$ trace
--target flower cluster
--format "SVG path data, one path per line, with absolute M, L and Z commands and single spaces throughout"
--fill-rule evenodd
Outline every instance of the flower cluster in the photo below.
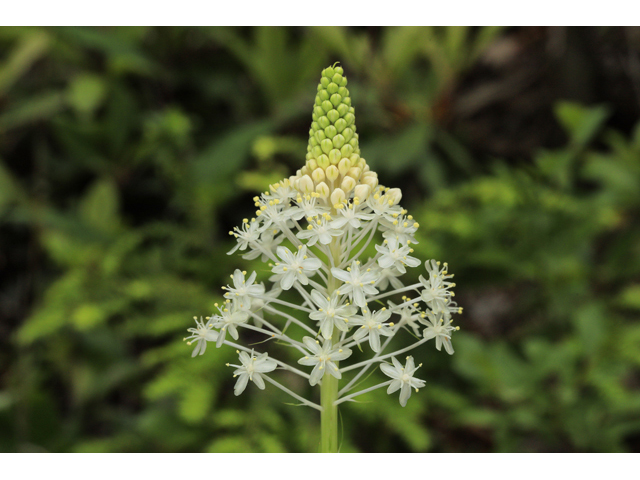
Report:
M 306 405 L 322 411 L 327 405 L 319 405 L 289 390 L 270 377 L 277 368 L 287 370 L 308 380 L 312 386 L 340 380 L 351 370 L 359 370 L 332 400 L 333 406 L 376 388 L 387 386 L 389 395 L 400 390 L 400 405 L 405 406 L 413 390 L 418 391 L 426 382 L 413 376 L 418 368 L 410 355 L 403 366 L 396 357 L 433 339 L 437 349 L 453 354 L 451 335 L 458 327 L 452 326 L 452 315 L 462 311 L 454 301 L 453 286 L 447 264 L 428 259 L 418 283 L 405 285 L 400 278 L 410 268 L 418 268 L 422 262 L 413 255 L 419 225 L 400 204 L 402 191 L 383 186 L 360 153 L 354 113 L 342 68 L 334 66 L 323 70 L 314 106 L 305 166 L 294 175 L 269 186 L 269 190 L 254 198 L 256 214 L 229 233 L 238 241 L 229 254 L 240 251 L 246 259 L 261 259 L 270 269 L 269 285 L 256 282 L 256 272 L 234 271 L 231 284 L 224 287 L 225 303 L 204 321 L 197 319 L 188 341 L 197 343 L 192 355 L 204 354 L 207 342 L 235 347 L 238 351 L 241 365 L 234 365 L 237 378 L 235 395 L 242 393 L 251 380 L 260 390 L 265 388 L 264 380 L 292 395 Z M 243 339 L 243 328 L 297 350 L 297 366 L 286 363 L 233 342 Z M 359 392 L 349 393 L 359 378 L 374 364 L 391 380 Z M 403 331 L 417 340 L 408 347 L 389 353 L 384 353 L 392 339 Z M 355 351 L 354 346 L 370 358 L 356 363 L 346 364 Z M 296 339 L 293 331 L 304 332 Z

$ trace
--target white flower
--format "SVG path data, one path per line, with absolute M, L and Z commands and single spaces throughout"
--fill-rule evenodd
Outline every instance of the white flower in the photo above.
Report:
M 394 214 L 399 214 L 402 212 L 402 208 L 398 205 L 399 199 L 395 196 L 386 194 L 385 191 L 390 191 L 382 186 L 378 186 L 375 192 L 367 198 L 367 205 L 373 210 L 376 215 L 389 218 Z
M 418 279 L 425 288 L 421 293 L 421 297 L 425 303 L 430 306 L 433 311 L 447 311 L 450 300 L 454 293 L 449 291 L 450 288 L 455 287 L 455 284 L 446 280 L 452 278 L 453 274 L 447 276 L 447 262 L 444 263 L 442 269 L 439 268 L 440 263 L 433 260 L 425 261 L 425 267 L 429 274 L 426 280 L 422 275 Z
M 451 341 L 451 332 L 454 331 L 459 330 L 459 327 L 453 327 L 450 323 L 454 320 L 445 320 L 443 312 L 436 312 L 426 311 L 421 317 L 420 322 L 427 326 L 426 327 L 423 333 L 424 338 L 428 339 L 435 338 L 437 351 L 441 351 L 443 343 L 448 354 L 452 355 L 454 352 Z
M 376 281 L 375 285 L 379 290 L 384 291 L 389 287 L 389 283 L 395 289 L 403 288 L 404 284 L 397 278 L 403 275 L 395 267 L 382 269 L 375 263 L 371 268 L 375 275 Z
M 353 229 L 359 229 L 361 226 L 361 221 L 369 221 L 376 216 L 372 214 L 363 212 L 363 207 L 352 202 L 345 206 L 344 204 L 340 204 L 341 208 L 338 209 L 339 217 L 333 220 L 330 225 L 332 228 L 339 229 L 343 228 L 347 223 Z
M 242 365 L 235 365 L 227 364 L 227 366 L 235 366 L 234 377 L 239 377 L 233 390 L 236 396 L 240 395 L 245 389 L 249 380 L 253 381 L 257 387 L 263 390 L 265 389 L 265 384 L 261 374 L 273 371 L 277 368 L 276 362 L 268 358 L 268 353 L 259 354 L 256 358 L 252 350 L 250 357 L 245 351 L 239 353 L 239 358 Z
M 226 254 L 231 255 L 239 249 L 243 251 L 252 243 L 257 242 L 260 236 L 261 228 L 260 224 L 254 217 L 250 221 L 245 218 L 241 227 L 242 228 L 234 227 L 234 231 L 230 231 L 229 234 L 234 236 L 237 240 L 237 244 Z
M 289 290 L 293 285 L 296 280 L 306 286 L 309 282 L 308 277 L 313 276 L 323 263 L 317 258 L 307 258 L 307 247 L 302 245 L 295 256 L 288 248 L 281 246 L 277 248 L 277 255 L 283 262 L 276 262 L 271 271 L 278 275 L 283 275 L 280 278 L 280 284 L 283 290 Z
M 213 325 L 207 322 L 207 324 L 203 323 L 201 316 L 199 322 L 196 316 L 194 317 L 197 327 L 195 328 L 188 328 L 188 332 L 193 334 L 185 338 L 182 340 L 187 340 L 187 345 L 191 345 L 195 340 L 196 346 L 192 353 L 192 357 L 205 354 L 207 341 L 216 341 L 218 337 L 218 332 L 211 329 Z
M 334 326 L 342 331 L 348 331 L 348 326 L 349 318 L 353 316 L 357 311 L 357 307 L 350 305 L 341 305 L 341 300 L 337 292 L 333 292 L 332 297 L 326 297 L 316 290 L 311 291 L 311 297 L 318 307 L 318 311 L 310 313 L 309 317 L 314 320 L 319 321 L 321 332 L 324 338 L 331 338 Z
M 419 224 L 413 220 L 412 216 L 405 217 L 404 215 L 393 214 L 391 220 L 385 218 L 381 220 L 381 224 L 384 238 L 388 238 L 397 237 L 399 244 L 407 245 L 411 243 L 416 244 L 418 243 L 413 235 L 417 230 Z
M 255 201 L 255 205 L 260 208 L 256 212 L 256 213 L 258 219 L 263 225 L 262 229 L 270 227 L 273 223 L 277 225 L 287 221 L 289 214 L 288 203 L 282 201 L 278 198 L 269 198 L 267 195 L 263 195 Z
M 222 288 L 227 292 L 223 295 L 229 299 L 233 299 L 237 300 L 242 308 L 244 304 L 248 304 L 250 309 L 251 301 L 250 297 L 253 297 L 263 295 L 265 291 L 264 285 L 254 283 L 256 276 L 256 272 L 254 272 L 245 280 L 245 276 L 247 272 L 236 269 L 231 277 L 233 280 L 234 286 L 232 287 L 228 285 Z
M 414 372 L 422 365 L 415 367 L 413 357 L 407 355 L 405 368 L 392 356 L 393 366 L 385 363 L 379 365 L 384 374 L 394 379 L 388 387 L 387 393 L 391 394 L 400 389 L 400 394 L 399 401 L 402 407 L 406 406 L 407 402 L 411 395 L 411 389 L 414 388 L 416 392 L 421 388 L 425 386 L 425 381 L 413 377 Z
M 309 381 L 311 386 L 316 385 L 321 379 L 326 371 L 337 379 L 341 379 L 341 374 L 335 362 L 344 360 L 350 356 L 352 352 L 347 348 L 334 348 L 330 340 L 325 340 L 321 347 L 318 341 L 308 336 L 303 338 L 303 342 L 311 354 L 300 359 L 297 363 L 307 366 L 314 366 Z
M 278 182 L 269 186 L 270 192 L 264 196 L 270 200 L 274 199 L 278 199 L 283 204 L 287 205 L 290 199 L 295 197 L 298 193 L 293 187 L 289 179 L 286 178 Z
M 420 315 L 421 312 L 414 306 L 409 304 L 404 306 L 398 310 L 394 310 L 394 313 L 400 316 L 400 320 L 398 322 L 398 326 L 406 326 L 411 328 L 416 336 L 420 335 L 419 334 L 420 326 L 417 322 L 419 321 Z M 396 306 L 393 302 L 389 301 L 388 304 L 392 310 Z M 403 303 L 409 300 L 407 296 L 402 297 Z
M 308 239 L 307 245 L 312 246 L 319 242 L 324 245 L 330 244 L 333 238 L 341 236 L 344 232 L 340 230 L 333 228 L 330 221 L 331 218 L 327 213 L 322 216 L 311 219 L 306 230 L 297 233 L 297 237 L 301 239 Z
M 384 308 L 376 312 L 372 312 L 367 308 L 362 309 L 363 316 L 354 316 L 351 322 L 354 325 L 362 325 L 356 331 L 353 338 L 358 342 L 368 336 L 370 347 L 375 352 L 380 352 L 380 335 L 388 336 L 392 336 L 394 332 L 390 329 L 395 325 L 392 323 L 388 324 L 384 323 L 390 318 L 391 312 Z
M 290 218 L 294 220 L 299 220 L 303 218 L 310 218 L 322 215 L 329 212 L 329 208 L 325 206 L 319 205 L 317 199 L 319 195 L 314 192 L 313 194 L 308 194 L 304 195 L 298 194 L 296 201 L 297 206 L 292 207 L 290 210 Z
M 266 252 L 273 253 L 277 247 L 284 240 L 284 235 L 275 236 L 279 232 L 276 228 L 272 230 L 268 229 L 261 234 L 259 239 L 255 243 L 259 245 L 262 248 L 252 248 L 250 252 L 243 255 L 242 258 L 249 260 L 255 259 L 261 256 L 261 262 L 267 262 L 270 258 Z
M 345 283 L 339 289 L 340 293 L 348 294 L 352 301 L 361 308 L 366 307 L 367 302 L 364 295 L 375 295 L 379 291 L 373 286 L 377 279 L 375 273 L 370 269 L 360 272 L 360 262 L 356 260 L 345 270 L 332 267 L 331 272 L 334 277 Z
M 378 263 L 383 269 L 395 266 L 399 272 L 403 274 L 406 273 L 405 265 L 412 267 L 418 266 L 421 262 L 417 258 L 408 256 L 414 250 L 407 246 L 400 247 L 397 237 L 390 237 L 385 240 L 383 246 L 378 245 L 374 246 L 381 256 L 378 260 Z
M 227 330 L 228 330 L 233 339 L 237 340 L 239 336 L 237 329 L 237 325 L 247 322 L 249 315 L 247 312 L 240 309 L 240 305 L 234 301 L 232 302 L 227 299 L 227 302 L 218 308 L 220 315 L 212 315 L 209 321 L 212 326 L 220 329 L 216 342 L 216 346 L 219 348 L 223 343 L 225 339 Z

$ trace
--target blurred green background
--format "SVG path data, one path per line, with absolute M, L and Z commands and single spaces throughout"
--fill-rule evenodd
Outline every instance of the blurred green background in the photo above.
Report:
M 363 155 L 385 185 L 403 188 L 403 203 L 422 225 L 415 256 L 445 260 L 456 277 L 458 302 L 463 308 L 452 357 L 428 344 L 414 352 L 428 385 L 403 408 L 381 389 L 341 408 L 343 451 L 611 452 L 640 450 L 640 28 L 275 28 L 0 28 L 0 451 L 317 452 L 320 425 L 317 412 L 284 404 L 291 400 L 275 388 L 232 396 L 233 374 L 224 364 L 236 357 L 232 348 L 211 349 L 195 360 L 182 340 L 195 315 L 209 314 L 234 268 L 258 269 L 262 279 L 269 276 L 262 266 L 225 253 L 234 245 L 226 232 L 253 212 L 253 195 L 303 165 L 316 87 L 322 68 L 340 60 L 349 79 Z M 283 373 L 278 380 L 310 396 L 310 386 Z

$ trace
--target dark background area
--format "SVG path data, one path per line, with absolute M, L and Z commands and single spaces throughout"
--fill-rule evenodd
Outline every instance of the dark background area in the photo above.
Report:
M 235 356 L 231 348 L 212 349 L 194 360 L 182 339 L 194 316 L 209 314 L 234 268 L 263 268 L 225 253 L 234 245 L 227 232 L 254 211 L 252 196 L 303 166 L 315 88 L 323 68 L 339 60 L 349 81 L 363 156 L 385 185 L 403 188 L 403 202 L 421 225 L 416 257 L 446 260 L 456 277 L 456 300 L 466 310 L 458 318 L 453 357 L 426 344 L 413 354 L 421 359 L 426 387 L 403 408 L 379 389 L 342 408 L 342 450 L 370 452 L 620 452 L 640 450 L 640 28 L 466 28 L 462 27 L 342 28 L 0 28 L 0 33 L 0 452 L 48 451 L 63 452 L 316 451 L 320 425 L 315 411 L 284 404 L 290 400 L 274 388 L 233 397 L 233 377 L 224 365 Z M 311 394 L 309 386 L 287 377 L 280 379 L 296 391 Z

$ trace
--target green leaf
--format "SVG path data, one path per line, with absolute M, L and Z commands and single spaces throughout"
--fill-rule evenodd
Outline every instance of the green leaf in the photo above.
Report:
M 120 225 L 119 208 L 119 196 L 117 187 L 111 179 L 105 178 L 95 182 L 89 190 L 81 202 L 80 207 L 80 213 L 81 217 L 87 224 L 101 232 L 108 233 L 113 233 L 118 230 Z
M 585 145 L 589 142 L 602 126 L 610 114 L 609 109 L 603 106 L 591 107 L 585 107 L 579 104 L 568 102 L 559 102 L 555 109 L 555 114 L 562 125 L 567 131 L 571 137 L 572 142 L 577 146 L 581 147 Z
M 6 61 L 0 65 L 0 97 L 6 94 L 13 85 L 30 69 L 33 64 L 47 52 L 50 44 L 50 38 L 45 32 L 37 31 L 26 35 L 12 51 Z
M 69 85 L 67 96 L 69 104 L 80 114 L 92 114 L 101 104 L 105 97 L 107 87 L 105 81 L 99 76 L 85 73 L 77 76 Z

